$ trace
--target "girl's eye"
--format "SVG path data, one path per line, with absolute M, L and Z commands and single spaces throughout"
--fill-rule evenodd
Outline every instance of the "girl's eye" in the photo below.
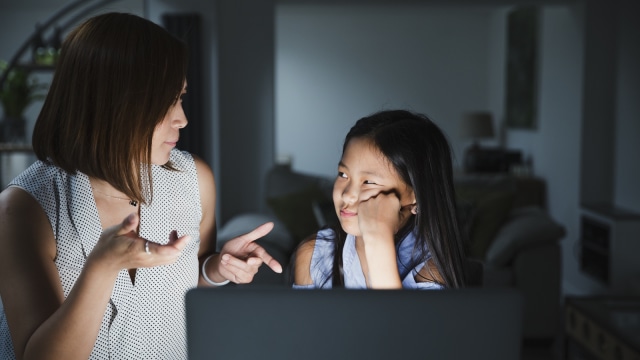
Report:
M 375 185 L 376 183 L 372 181 L 367 180 L 366 179 L 363 183 L 367 185 Z
M 338 172 L 338 177 L 343 178 L 347 178 L 347 175 L 343 172 Z

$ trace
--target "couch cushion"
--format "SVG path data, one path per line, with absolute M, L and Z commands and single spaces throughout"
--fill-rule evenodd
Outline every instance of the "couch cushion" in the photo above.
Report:
M 486 253 L 486 262 L 498 265 L 504 265 L 508 264 L 519 250 L 526 246 L 538 245 L 548 243 L 557 242 L 565 235 L 565 231 L 564 227 L 558 224 L 543 210 L 538 207 L 526 207 L 513 209 L 505 223 L 498 232 L 491 246 Z
M 478 259 L 484 259 L 487 250 L 491 245 L 499 229 L 507 217 L 512 208 L 514 197 L 514 192 L 510 190 L 492 190 L 488 191 L 469 186 L 457 186 L 456 189 L 459 204 L 458 209 L 467 209 L 463 212 L 466 219 L 461 219 L 462 228 L 466 233 L 467 237 L 466 250 L 468 257 Z
M 516 282 L 514 271 L 511 267 L 497 266 L 494 264 L 485 263 L 483 269 L 483 287 L 491 288 L 510 287 L 515 286 Z
M 331 199 L 334 179 L 327 177 L 320 176 L 293 171 L 290 166 L 276 165 L 266 174 L 266 198 L 274 198 L 293 193 L 304 191 L 311 186 L 317 186 L 325 195 L 329 199 Z

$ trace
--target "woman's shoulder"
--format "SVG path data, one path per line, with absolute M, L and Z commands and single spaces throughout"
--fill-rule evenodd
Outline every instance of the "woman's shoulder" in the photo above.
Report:
M 51 234 L 51 230 L 55 230 L 56 228 L 51 221 L 50 213 L 45 210 L 53 208 L 42 205 L 44 200 L 53 203 L 56 195 L 49 195 L 44 191 L 40 191 L 28 190 L 20 186 L 14 185 L 10 185 L 0 193 L 0 229 L 3 234 L 21 234 L 20 241 L 15 242 L 15 237 L 10 236 L 6 236 L 0 243 L 7 254 L 11 252 L 6 248 L 10 244 L 15 245 L 19 243 L 27 244 L 33 248 L 47 249 L 51 251 L 52 260 L 55 255 L 55 247 L 49 247 L 53 242 L 44 241 L 45 237 L 29 236 L 35 233 L 42 234 L 44 233 Z M 47 236 L 46 240 L 50 240 Z
M 16 186 L 23 189 L 32 194 L 40 192 L 48 193 L 52 191 L 51 188 L 54 187 L 58 180 L 67 181 L 69 174 L 57 166 L 51 165 L 38 160 L 21 173 L 10 182 L 9 186 Z
M 19 186 L 13 185 L 7 186 L 7 188 L 0 192 L 0 214 L 4 220 L 16 214 L 15 210 L 32 209 L 38 204 L 33 201 L 33 196 L 30 192 Z

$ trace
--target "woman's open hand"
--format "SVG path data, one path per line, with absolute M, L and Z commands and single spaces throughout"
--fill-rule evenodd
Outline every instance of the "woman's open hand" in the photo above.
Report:
M 119 224 L 106 229 L 102 233 L 100 239 L 89 256 L 97 261 L 102 261 L 112 267 L 116 270 L 149 267 L 171 264 L 177 260 L 190 239 L 189 234 L 178 238 L 176 231 L 169 234 L 170 241 L 166 245 L 162 245 L 148 241 L 137 234 L 137 230 L 139 222 L 139 216 L 133 213 L 128 216 Z

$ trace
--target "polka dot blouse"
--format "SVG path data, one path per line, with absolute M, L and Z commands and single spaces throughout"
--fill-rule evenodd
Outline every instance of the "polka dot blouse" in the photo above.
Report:
M 160 166 L 153 166 L 153 203 L 140 206 L 140 236 L 156 243 L 167 244 L 171 230 L 177 230 L 179 236 L 189 234 L 192 238 L 176 263 L 170 265 L 137 269 L 134 286 L 126 269 L 119 273 L 90 359 L 187 359 L 184 296 L 187 290 L 197 285 L 199 273 L 197 255 L 200 242 L 199 227 L 202 213 L 194 159 L 188 153 L 173 149 L 170 159 L 177 171 L 166 169 Z M 38 161 L 15 179 L 10 185 L 21 187 L 33 195 L 45 210 L 51 224 L 56 241 L 57 255 L 55 262 L 60 276 L 65 298 L 69 294 L 85 263 L 87 256 L 96 244 L 102 232 L 102 228 L 88 177 L 81 173 L 70 175 L 58 168 Z M 15 357 L 3 310 L 0 314 L 0 359 L 11 359 Z

